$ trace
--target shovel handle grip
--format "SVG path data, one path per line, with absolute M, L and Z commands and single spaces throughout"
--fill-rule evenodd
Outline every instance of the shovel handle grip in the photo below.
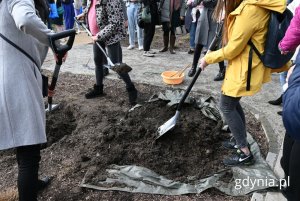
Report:
M 75 29 L 71 29 L 69 30 L 68 30 L 53 34 L 49 35 L 49 38 L 51 46 L 54 52 L 55 53 L 59 55 L 64 56 L 64 54 L 72 48 L 74 41 L 76 32 Z M 69 37 L 67 43 L 64 45 L 62 45 L 59 47 L 56 46 L 55 41 L 60 40 L 58 39 L 66 38 L 64 37 Z

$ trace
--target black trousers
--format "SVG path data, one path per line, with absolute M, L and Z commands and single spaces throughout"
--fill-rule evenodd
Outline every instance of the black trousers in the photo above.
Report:
M 198 63 L 200 58 L 203 47 L 204 46 L 200 44 L 196 44 L 195 50 L 193 58 L 193 62 L 192 64 L 193 66 L 197 66 Z M 219 71 L 221 72 L 225 70 L 225 65 L 224 61 L 222 61 L 218 63 L 219 65 Z
M 96 84 L 99 85 L 103 85 L 103 68 L 104 70 L 103 64 L 107 64 L 107 60 L 105 56 L 95 42 L 93 45 L 94 60 L 95 66 Z M 122 51 L 121 47 L 120 42 L 118 42 L 107 46 L 107 53 L 113 63 L 122 63 Z M 134 86 L 128 73 L 120 73 L 119 75 L 124 82 L 125 82 L 127 90 L 128 89 L 134 87 Z M 105 44 L 103 43 L 99 43 L 104 50 L 105 52 Z
M 19 201 L 37 201 L 38 181 L 38 177 L 39 163 L 41 158 L 40 153 L 40 145 L 30 145 L 32 146 L 28 146 L 18 147 L 17 150 L 16 154 L 18 166 L 18 182 Z
M 144 51 L 149 51 L 150 49 L 151 44 L 155 33 L 155 24 L 151 23 L 145 23 L 144 28 L 144 41 L 143 48 L 144 46 Z
M 283 155 L 281 161 L 281 165 L 285 173 L 285 179 L 290 182 L 289 185 L 286 190 L 286 195 L 288 200 L 291 201 L 299 201 L 300 199 L 300 162 L 299 158 L 300 154 L 300 142 L 299 140 L 295 140 L 292 138 L 287 134 L 286 134 L 284 139 L 283 150 Z
M 175 36 L 176 27 L 170 26 L 170 22 L 162 22 L 163 36 L 169 36 L 169 34 L 170 32 L 170 35 Z

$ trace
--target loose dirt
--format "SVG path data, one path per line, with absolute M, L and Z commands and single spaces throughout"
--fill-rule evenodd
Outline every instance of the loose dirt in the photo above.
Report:
M 193 182 L 188 179 L 191 175 L 198 179 L 208 176 L 224 168 L 221 162 L 230 152 L 221 148 L 221 142 L 229 137 L 228 133 L 221 132 L 218 123 L 207 118 L 198 110 L 189 105 L 185 105 L 181 113 L 181 117 L 174 130 L 155 142 L 156 129 L 175 114 L 176 107 L 166 107 L 167 102 L 161 101 L 145 103 L 152 95 L 166 89 L 150 85 L 136 84 L 140 96 L 139 101 L 143 106 L 129 113 L 128 98 L 124 83 L 120 80 L 105 80 L 105 97 L 86 100 L 84 95 L 88 87 L 92 86 L 94 78 L 89 76 L 68 74 L 61 73 L 54 102 L 62 104 L 59 110 L 47 114 L 47 132 L 48 142 L 42 152 L 42 158 L 40 171 L 41 175 L 53 176 L 52 184 L 40 194 L 40 200 L 165 200 L 249 200 L 249 196 L 243 197 L 232 197 L 224 195 L 215 190 L 210 190 L 198 195 L 172 196 L 153 195 L 98 191 L 90 190 L 77 187 L 84 177 L 90 184 L 105 178 L 105 170 L 110 164 L 125 165 L 137 165 L 147 167 L 168 178 L 184 182 Z M 12 151 L 1 152 L 0 159 L 0 177 L 2 178 L 1 189 L 15 188 L 17 171 L 15 156 Z M 254 130 L 249 130 L 262 146 L 265 154 L 267 145 L 260 125 L 251 114 L 247 111 L 247 128 L 261 128 Z M 202 94 L 192 94 L 198 97 Z
M 85 176 L 88 183 L 94 183 L 105 178 L 106 174 L 105 170 L 110 164 L 125 165 L 137 165 L 146 167 L 170 179 L 185 182 L 192 182 L 189 176 L 195 176 L 194 179 L 204 178 L 224 168 L 221 162 L 230 152 L 221 148 L 221 142 L 229 137 L 228 133 L 222 132 L 218 123 L 207 118 L 198 110 L 191 105 L 185 105 L 174 130 L 155 142 L 156 129 L 175 114 L 176 107 L 166 107 L 167 102 L 161 101 L 150 103 L 145 103 L 152 95 L 166 90 L 166 88 L 136 83 L 136 87 L 139 91 L 139 101 L 143 106 L 129 113 L 128 97 L 124 84 L 121 80 L 105 80 L 105 90 L 106 96 L 89 100 L 85 99 L 84 95 L 89 87 L 94 85 L 94 76 L 77 75 L 65 73 L 60 75 L 54 102 L 60 104 L 59 110 L 47 114 L 47 133 L 48 143 L 43 146 L 40 170 L 40 178 L 45 175 L 53 177 L 51 185 L 39 194 L 39 200 L 48 201 L 108 200 L 113 201 L 146 201 L 175 200 L 186 201 L 203 200 L 208 201 L 235 200 L 250 200 L 250 195 L 242 197 L 233 197 L 225 195 L 212 188 L 200 194 L 194 195 L 172 196 L 128 193 L 113 191 L 98 191 L 77 187 Z M 12 200 L 16 200 L 16 191 L 17 167 L 14 150 L 0 151 L 0 197 L 5 194 L 12 195 Z M 268 145 L 261 126 L 250 112 L 246 110 L 247 128 L 258 143 L 265 157 L 268 150 Z M 188 35 L 178 35 L 176 45 L 180 51 L 188 51 Z M 154 37 L 152 48 L 160 50 L 162 42 L 162 31 L 158 28 Z M 84 32 L 76 36 L 76 44 L 85 44 L 91 41 Z M 122 45 L 127 46 L 129 41 L 123 40 Z M 196 98 L 204 94 L 192 93 Z

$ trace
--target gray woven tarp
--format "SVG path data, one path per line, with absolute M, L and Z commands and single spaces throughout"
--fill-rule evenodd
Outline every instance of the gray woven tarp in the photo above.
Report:
M 241 167 L 233 167 L 228 170 L 225 170 L 207 178 L 202 179 L 192 184 L 186 183 L 182 183 L 170 180 L 146 168 L 133 165 L 120 166 L 114 165 L 110 166 L 107 170 L 108 177 L 104 180 L 99 181 L 96 185 L 86 183 L 85 178 L 84 178 L 80 186 L 99 190 L 113 190 L 130 192 L 155 194 L 174 195 L 178 195 L 194 193 L 200 193 L 209 188 L 215 188 L 229 195 L 236 196 L 245 195 L 251 192 L 267 188 L 277 184 L 278 180 L 275 175 L 266 162 L 261 156 L 258 145 L 248 133 L 248 141 L 251 145 L 251 149 L 256 161 L 254 165 Z M 203 113 L 204 110 L 208 117 L 217 120 L 222 116 L 215 111 L 219 111 L 212 98 L 200 99 L 196 102 L 190 98 L 191 103 L 196 103 Z M 170 103 L 174 103 L 180 100 L 177 96 L 183 95 L 180 93 L 172 93 L 168 92 L 167 94 L 162 94 L 164 98 L 174 97 Z M 220 179 L 227 171 L 231 171 L 233 176 L 229 183 L 226 183 L 220 180 Z M 154 97 L 151 101 L 154 101 Z

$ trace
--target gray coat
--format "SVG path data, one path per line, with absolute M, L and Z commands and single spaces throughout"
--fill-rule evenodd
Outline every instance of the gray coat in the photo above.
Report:
M 200 44 L 206 46 L 208 48 L 214 37 L 216 33 L 217 23 L 212 19 L 212 15 L 214 10 L 209 8 L 204 7 L 197 22 L 197 26 L 195 36 L 195 42 L 196 44 Z
M 42 93 L 42 79 L 38 67 L 21 52 L 9 44 L 0 37 L 0 128 L 0 150 L 21 146 L 44 143 L 46 142 L 45 125 L 45 114 Z M 48 34 L 52 31 L 47 28 L 36 14 L 33 0 L 3 0 L 0 4 L 0 32 L 33 57 L 37 64 L 41 66 L 47 53 L 49 44 L 48 39 Z
M 170 17 L 171 19 L 170 12 L 170 0 L 164 0 L 164 3 L 162 7 L 161 14 L 161 22 L 170 22 Z M 181 2 L 180 12 L 180 16 L 185 16 L 185 0 L 180 0 Z

